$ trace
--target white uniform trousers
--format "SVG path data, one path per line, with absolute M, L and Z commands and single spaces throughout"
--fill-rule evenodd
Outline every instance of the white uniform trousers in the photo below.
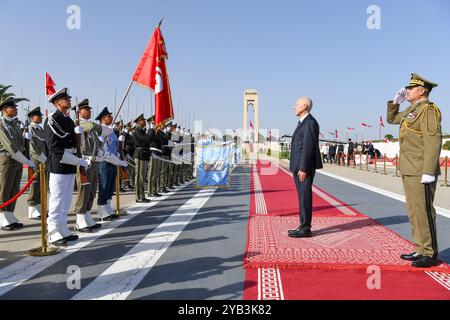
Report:
M 62 239 L 71 235 L 71 233 L 68 228 L 67 221 L 68 211 L 70 210 L 76 174 L 66 174 L 68 175 L 50 173 L 49 182 L 49 189 L 50 193 L 49 202 L 49 213 L 47 222 L 48 226 L 49 241 L 52 242 Z

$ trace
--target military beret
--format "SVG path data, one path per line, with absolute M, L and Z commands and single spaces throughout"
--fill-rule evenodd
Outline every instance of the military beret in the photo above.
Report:
M 112 115 L 111 111 L 110 113 L 107 107 L 105 107 L 99 114 L 96 118 L 95 120 L 100 121 L 101 121 L 104 116 L 108 115 Z
M 141 120 L 145 120 L 145 119 L 143 114 L 139 115 L 134 121 L 136 123 L 137 123 Z
M 62 88 L 51 96 L 49 97 L 48 101 L 51 103 L 53 103 L 59 99 L 64 98 L 68 98 L 70 99 L 71 97 L 67 88 Z
M 12 97 L 8 97 L 8 98 L 4 100 L 4 101 L 0 103 L 0 111 L 7 107 L 12 107 L 16 106 L 17 108 L 17 105 L 14 98 Z
M 37 107 L 35 108 L 28 113 L 27 116 L 30 118 L 36 115 L 40 116 L 44 116 L 43 115 L 41 112 L 40 107 Z
M 409 89 L 417 86 L 421 86 L 427 89 L 431 92 L 433 88 L 438 86 L 438 84 L 432 82 L 426 79 L 415 73 L 412 73 L 410 82 L 405 88 Z

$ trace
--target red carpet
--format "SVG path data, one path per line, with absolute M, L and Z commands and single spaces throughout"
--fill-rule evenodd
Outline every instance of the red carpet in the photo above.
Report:
M 414 299 L 450 299 L 450 270 L 445 263 L 434 269 L 442 272 L 434 274 L 434 278 L 425 271 L 411 268 L 409 263 L 399 259 L 400 253 L 409 252 L 413 249 L 413 245 L 390 230 L 319 189 L 314 195 L 313 239 L 294 239 L 287 237 L 287 230 L 298 227 L 298 203 L 294 184 L 291 176 L 282 171 L 274 175 L 263 175 L 269 165 L 258 163 L 258 175 L 252 175 L 252 194 L 249 227 L 249 239 L 244 264 L 247 268 L 246 284 L 244 294 L 244 299 Z M 368 266 L 379 266 L 381 274 L 380 280 L 381 289 L 370 290 L 367 285 L 368 278 L 372 275 L 367 273 Z M 427 268 L 427 272 L 434 271 Z M 265 206 L 260 203 L 265 201 Z

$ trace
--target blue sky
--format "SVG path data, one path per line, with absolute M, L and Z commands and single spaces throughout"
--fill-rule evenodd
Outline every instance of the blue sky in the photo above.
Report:
M 30 97 L 33 106 L 44 102 L 43 79 L 47 69 L 59 87 L 68 86 L 73 96 L 89 97 L 95 109 L 107 106 L 113 109 L 115 87 L 117 100 L 121 98 L 158 20 L 164 16 L 163 32 L 169 54 L 168 65 L 177 120 L 184 122 L 195 117 L 206 122 L 207 126 L 221 129 L 242 127 L 242 95 L 245 89 L 257 89 L 260 94 L 260 128 L 280 129 L 281 133 L 291 133 L 297 125 L 292 110 L 297 96 L 310 95 L 315 103 L 313 113 L 319 121 L 324 133 L 338 129 L 342 137 L 346 127 L 356 127 L 359 131 L 361 121 L 374 125 L 374 129 L 365 131 L 365 136 L 378 137 L 378 116 L 385 117 L 387 100 L 392 99 L 399 88 L 407 84 L 411 72 L 416 72 L 440 84 L 431 97 L 442 109 L 444 131 L 450 132 L 447 109 L 450 99 L 450 1 L 443 0 L 419 1 L 412 0 L 264 1 L 160 1 L 50 0 L 46 1 L 0 0 L 0 26 L 3 31 L 0 46 L 0 83 L 12 84 L 16 93 Z M 122 116 L 127 120 L 142 112 L 150 113 L 150 95 L 148 90 L 135 85 Z M 76 3 L 81 9 L 81 30 L 66 29 L 67 7 Z M 368 5 L 379 5 L 381 12 L 381 30 L 369 30 L 366 26 Z M 398 128 L 387 125 L 383 133 L 398 133 Z

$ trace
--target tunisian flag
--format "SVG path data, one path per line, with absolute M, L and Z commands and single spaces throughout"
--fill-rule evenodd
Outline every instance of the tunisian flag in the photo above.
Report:
M 155 94 L 155 126 L 159 127 L 163 126 L 165 122 L 173 119 L 173 107 L 169 82 L 166 65 L 165 61 L 168 57 L 163 36 L 159 27 L 157 27 L 154 32 L 152 37 L 146 48 L 133 76 L 133 80 L 137 83 L 145 87 L 151 88 Z
M 56 93 L 56 91 L 54 87 L 56 85 L 50 75 L 46 72 L 46 95 L 48 96 L 52 95 Z
M 380 125 L 381 127 L 385 127 L 382 116 L 380 116 Z
M 362 123 L 361 126 L 363 127 L 367 127 L 372 128 L 372 126 L 368 124 L 364 123 Z

